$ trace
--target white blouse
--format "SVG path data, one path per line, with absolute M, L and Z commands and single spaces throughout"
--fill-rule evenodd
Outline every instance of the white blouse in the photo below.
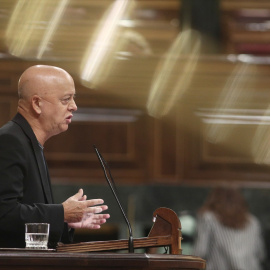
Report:
M 193 254 L 206 260 L 207 270 L 262 270 L 261 262 L 265 257 L 265 248 L 262 236 L 260 224 L 256 217 L 252 215 L 249 216 L 249 222 L 245 228 L 241 229 L 235 229 L 224 226 L 218 220 L 212 212 L 207 212 L 198 217 L 197 230 L 197 235 L 194 246 Z

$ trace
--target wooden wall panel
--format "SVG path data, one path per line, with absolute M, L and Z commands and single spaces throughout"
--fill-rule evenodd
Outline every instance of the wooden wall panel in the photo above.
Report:
M 198 117 L 190 124 L 189 128 L 185 130 L 185 134 L 184 139 L 187 150 L 184 157 L 185 164 L 184 169 L 184 181 L 188 182 L 191 181 L 209 182 L 218 181 L 229 181 L 252 182 L 269 181 L 269 175 L 270 171 L 269 162 L 269 152 L 268 141 L 270 137 L 270 132 L 269 123 L 260 124 L 247 121 L 246 124 L 240 121 L 232 120 L 226 124 L 221 120 L 219 124 L 212 125 L 204 119 Z M 189 132 L 192 128 L 193 132 Z
M 219 134 L 221 138 L 217 142 L 211 142 L 211 138 L 209 138 L 209 132 L 212 126 L 206 124 L 203 125 L 201 130 L 202 134 L 201 141 L 201 158 L 203 162 L 215 163 L 219 164 L 220 163 L 234 164 L 239 163 L 243 164 L 248 163 L 253 163 L 254 161 L 252 154 L 252 148 L 254 136 L 256 131 L 257 127 L 256 125 L 246 125 L 228 124 L 224 125 L 220 124 L 215 126 L 215 131 Z M 218 134 L 214 135 L 212 136 L 217 136 Z M 212 141 L 215 139 L 212 137 Z
M 154 127 L 152 137 L 153 135 L 153 144 L 154 142 L 153 149 L 153 177 L 158 181 L 162 182 L 166 179 L 165 181 L 172 182 L 176 181 L 177 175 L 177 130 L 175 118 L 170 118 L 166 117 L 166 118 L 152 120 L 154 121 Z
M 1 126 L 11 119 L 13 116 L 16 110 L 16 107 L 17 103 L 16 99 L 15 99 L 11 97 L 1 97 L 0 100 L 0 126 Z
M 142 149 L 145 149 L 147 144 L 146 138 L 147 130 L 145 126 L 146 117 L 140 114 L 122 119 L 120 115 L 111 117 L 114 111 L 119 112 L 119 109 L 102 109 L 106 112 L 102 117 L 95 115 L 93 109 L 89 120 L 86 121 L 76 120 L 71 124 L 68 131 L 52 138 L 45 144 L 46 152 L 46 156 L 50 169 L 52 177 L 57 179 L 61 178 L 74 178 L 78 181 L 96 182 L 100 177 L 104 178 L 102 169 L 93 147 L 94 144 L 98 149 L 111 168 L 112 174 L 123 181 L 127 180 L 134 181 L 139 183 L 145 181 L 146 165 L 146 161 L 147 157 Z M 133 110 L 125 110 L 125 113 L 133 114 Z

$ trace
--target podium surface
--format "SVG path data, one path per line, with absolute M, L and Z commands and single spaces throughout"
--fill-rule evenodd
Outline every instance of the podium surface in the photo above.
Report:
M 51 270 L 55 269 L 60 270 L 84 270 L 89 269 L 91 270 L 96 269 L 100 270 L 111 269 L 123 270 L 136 269 L 146 270 L 151 269 L 158 269 L 160 270 L 164 269 L 200 270 L 205 269 L 206 265 L 206 261 L 198 257 L 185 255 L 158 254 L 136 253 L 75 253 L 64 253 L 52 251 L 48 251 L 12 250 L 4 250 L 0 250 L 0 270 L 32 270 L 36 269 L 41 270 Z

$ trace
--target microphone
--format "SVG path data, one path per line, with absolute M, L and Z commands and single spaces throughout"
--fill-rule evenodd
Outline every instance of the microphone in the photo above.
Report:
M 129 245 L 128 243 L 129 251 L 130 253 L 134 253 L 134 249 L 133 238 L 132 229 L 129 221 L 124 211 L 119 199 L 113 186 L 114 182 L 110 169 L 107 163 L 102 156 L 95 145 L 93 145 L 94 148 L 96 153 L 104 172 L 105 177 L 109 185 L 114 196 L 123 215 L 128 227 L 129 233 Z M 110 180 L 107 174 L 106 168 L 107 168 L 112 182 Z

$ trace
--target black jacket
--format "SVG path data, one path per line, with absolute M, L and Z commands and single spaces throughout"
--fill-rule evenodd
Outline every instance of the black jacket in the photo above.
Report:
M 18 113 L 13 120 L 9 122 L 0 128 L 0 247 L 15 248 L 21 248 L 25 247 L 25 223 L 38 222 L 50 223 L 50 227 L 49 248 L 56 247 L 56 243 L 60 241 L 66 243 L 72 241 L 73 232 L 68 232 L 67 224 L 64 221 L 64 212 L 62 204 L 54 204 L 48 170 L 43 158 L 41 149 L 35 135 L 27 121 Z

